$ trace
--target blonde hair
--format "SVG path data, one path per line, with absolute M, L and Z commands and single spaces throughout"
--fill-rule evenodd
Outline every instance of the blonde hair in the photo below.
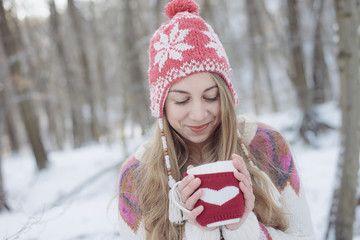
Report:
M 231 159 L 232 152 L 242 156 L 253 179 L 253 192 L 255 196 L 255 206 L 254 211 L 260 222 L 266 226 L 270 226 L 284 231 L 288 225 L 284 212 L 275 204 L 270 196 L 271 192 L 270 185 L 259 169 L 261 166 L 255 167 L 250 165 L 241 147 L 242 141 L 241 137 L 237 137 L 237 131 L 238 126 L 235 108 L 232 96 L 228 87 L 223 79 L 218 74 L 211 74 L 217 85 L 219 90 L 221 109 L 220 123 L 215 131 L 211 141 L 204 146 L 202 153 L 203 162 L 214 162 L 220 160 Z M 147 151 L 143 154 L 139 170 L 141 181 L 136 189 L 140 202 L 140 207 L 142 211 L 147 240 L 162 239 L 182 239 L 184 232 L 184 225 L 175 225 L 170 222 L 168 216 L 169 200 L 168 195 L 169 189 L 167 172 L 166 170 L 159 126 L 157 125 L 155 134 L 146 147 Z M 172 169 L 171 170 L 173 178 L 177 181 L 180 181 L 188 165 L 188 161 L 190 156 L 190 152 L 188 147 L 180 135 L 170 126 L 164 113 L 163 119 L 165 136 L 167 140 L 167 145 Z

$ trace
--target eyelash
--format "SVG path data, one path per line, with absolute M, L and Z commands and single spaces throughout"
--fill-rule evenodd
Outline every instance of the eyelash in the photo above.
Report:
M 211 102 L 217 101 L 219 98 L 219 94 L 214 97 L 212 98 L 204 98 L 206 101 Z M 187 99 L 183 101 L 176 101 L 175 104 L 179 105 L 183 105 L 188 102 L 189 99 Z
M 219 95 L 218 93 L 215 97 L 211 98 L 206 98 L 204 99 L 210 102 L 213 102 L 219 99 Z

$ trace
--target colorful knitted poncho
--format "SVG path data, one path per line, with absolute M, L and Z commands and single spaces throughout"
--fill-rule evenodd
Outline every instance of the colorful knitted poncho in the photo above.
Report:
M 307 240 L 314 239 L 313 229 L 306 200 L 290 150 L 286 142 L 279 132 L 272 128 L 266 125 L 249 121 L 240 117 L 240 120 L 242 128 L 241 132 L 246 144 L 249 144 L 251 152 L 257 161 L 263 163 L 260 156 L 264 157 L 264 154 L 278 168 L 282 170 L 281 172 L 272 172 L 268 166 L 264 165 L 264 169 L 268 169 L 267 174 L 277 181 L 272 185 L 277 196 L 276 200 L 286 214 L 289 224 L 287 231 L 282 231 L 266 226 L 259 222 L 254 213 L 251 213 L 244 224 L 238 229 L 233 231 L 223 228 L 221 233 L 219 228 L 210 231 L 206 231 L 188 223 L 185 224 L 185 236 L 183 240 L 198 240 L 202 239 L 211 240 L 219 240 L 222 234 L 224 239 L 232 240 L 240 240 L 244 239 L 255 240 Z M 135 172 L 140 163 L 142 154 L 146 150 L 142 147 L 131 157 L 124 164 L 121 171 L 119 189 L 120 232 L 121 239 L 126 240 L 138 239 L 145 240 L 145 230 L 142 219 L 141 211 L 138 206 L 138 198 L 132 194 L 134 185 L 138 178 L 135 178 Z

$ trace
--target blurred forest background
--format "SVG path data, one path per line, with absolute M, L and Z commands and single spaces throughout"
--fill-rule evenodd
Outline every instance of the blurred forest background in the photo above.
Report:
M 126 150 L 127 139 L 137 134 L 146 134 L 154 121 L 150 116 L 147 71 L 148 58 L 147 49 L 152 33 L 167 19 L 162 12 L 167 0 L 63 0 L 59 8 L 59 0 L 42 0 L 47 7 L 43 16 L 32 14 L 31 1 L 0 0 L 0 211 L 8 209 L 1 173 L 1 156 L 19 152 L 24 148 L 32 151 L 38 170 L 46 169 L 48 162 L 48 152 L 71 148 L 78 148 L 89 144 L 120 141 Z M 213 26 L 226 50 L 233 70 L 233 82 L 240 97 L 239 112 L 262 114 L 299 108 L 303 114 L 302 120 L 293 129 L 305 143 L 316 147 L 318 134 L 334 127 L 319 119 L 316 109 L 318 105 L 334 100 L 342 111 L 342 153 L 339 160 L 338 183 L 334 191 L 334 197 L 329 220 L 329 229 L 336 229 L 336 239 L 351 239 L 355 208 L 360 202 L 356 192 L 359 166 L 360 128 L 360 116 L 359 37 L 358 33 L 360 8 L 358 0 L 242 0 L 196 0 L 200 7 L 200 15 Z

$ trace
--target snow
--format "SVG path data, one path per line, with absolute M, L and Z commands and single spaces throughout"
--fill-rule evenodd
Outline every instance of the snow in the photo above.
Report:
M 0 239 L 24 239 L 51 240 L 90 239 L 121 239 L 121 234 L 118 230 L 116 194 L 119 171 L 119 164 L 123 158 L 121 143 L 109 145 L 93 145 L 74 150 L 50 153 L 50 165 L 45 171 L 37 172 L 33 157 L 29 154 L 5 156 L 3 160 L 3 174 L 8 201 L 12 211 L 0 213 Z M 319 147 L 315 148 L 307 146 L 298 140 L 292 131 L 299 122 L 300 113 L 295 110 L 286 112 L 259 116 L 259 120 L 273 126 L 282 132 L 291 145 L 300 176 L 307 195 L 308 202 L 317 239 L 323 239 L 327 224 L 327 219 L 331 202 L 340 142 L 339 128 L 341 120 L 339 111 L 333 102 L 322 106 L 318 109 L 319 117 L 336 128 L 323 134 L 318 137 Z M 133 151 L 143 139 L 139 138 L 128 141 L 129 151 Z M 95 178 L 90 178 L 98 173 L 103 169 L 109 169 Z M 353 238 L 359 240 L 360 235 Z

